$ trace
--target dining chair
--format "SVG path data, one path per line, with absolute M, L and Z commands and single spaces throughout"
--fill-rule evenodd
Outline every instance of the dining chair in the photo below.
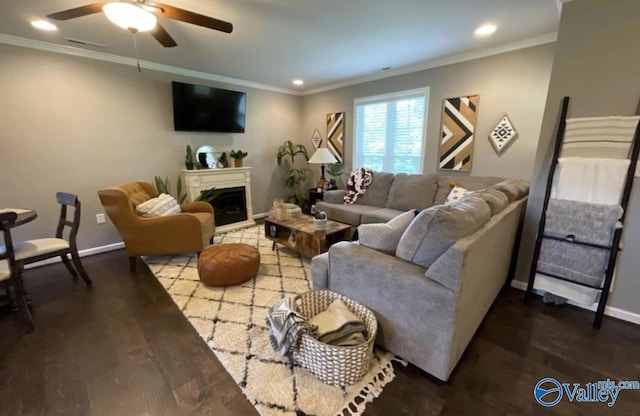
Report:
M 67 269 L 76 280 L 78 273 L 89 287 L 92 283 L 80 260 L 77 247 L 76 239 L 79 227 L 81 214 L 81 204 L 77 195 L 61 192 L 56 193 L 57 202 L 61 205 L 59 220 L 56 231 L 55 238 L 46 238 L 27 240 L 14 243 L 14 248 L 16 261 L 21 265 L 25 265 L 55 257 L 60 257 Z M 75 208 L 72 220 L 67 219 L 69 207 Z M 65 227 L 70 227 L 68 235 L 68 240 L 64 238 Z M 3 247 L 0 247 L 0 256 L 2 253 Z M 67 257 L 71 255 L 71 260 Z
M 4 252 L 0 254 L 0 281 L 9 283 L 13 288 L 13 293 L 20 309 L 28 325 L 30 331 L 33 331 L 35 327 L 33 321 L 27 302 L 25 289 L 22 282 L 21 275 L 23 269 L 21 264 L 17 262 L 10 230 L 15 223 L 18 215 L 14 212 L 8 212 L 4 213 L 0 213 L 0 228 L 2 232 L 4 240 Z M 7 285 L 7 290 L 7 294 L 10 295 Z

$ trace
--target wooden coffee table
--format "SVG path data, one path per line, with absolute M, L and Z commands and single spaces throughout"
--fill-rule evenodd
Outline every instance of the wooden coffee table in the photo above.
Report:
M 264 224 L 265 237 L 273 242 L 273 250 L 277 244 L 281 244 L 294 250 L 305 256 L 312 257 L 327 251 L 330 246 L 334 243 L 340 241 L 350 240 L 353 233 L 352 228 L 350 225 L 328 220 L 326 229 L 322 230 L 315 229 L 312 222 L 313 218 L 311 215 L 300 214 L 285 220 L 277 220 L 272 217 L 266 217 Z

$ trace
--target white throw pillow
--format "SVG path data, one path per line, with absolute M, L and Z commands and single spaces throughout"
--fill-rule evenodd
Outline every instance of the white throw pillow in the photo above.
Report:
M 455 186 L 450 192 L 446 199 L 445 204 L 446 205 L 450 204 L 458 200 L 464 196 L 465 195 L 472 192 L 472 191 L 466 189 L 458 186 Z
M 136 206 L 136 210 L 141 216 L 146 217 L 165 216 L 177 214 L 181 212 L 180 206 L 179 205 L 175 198 L 170 195 L 162 193 L 158 196 Z
M 415 210 L 411 210 L 395 217 L 386 223 L 361 224 L 358 228 L 359 243 L 364 246 L 390 254 L 394 254 L 400 239 L 403 234 L 415 217 Z

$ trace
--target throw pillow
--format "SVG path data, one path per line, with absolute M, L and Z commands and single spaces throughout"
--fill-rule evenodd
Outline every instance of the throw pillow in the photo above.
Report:
M 146 217 L 164 216 L 176 214 L 181 212 L 180 207 L 175 198 L 167 194 L 162 194 L 157 197 L 150 199 L 143 203 L 136 206 L 136 210 L 141 216 Z
M 459 186 L 454 186 L 451 190 L 445 202 L 447 205 L 452 203 L 458 200 L 467 194 L 471 193 L 473 191 L 471 191 Z
M 492 186 L 494 188 L 504 193 L 508 197 L 510 202 L 520 199 L 529 194 L 529 183 L 523 180 L 507 180 Z
M 359 168 L 352 171 L 346 185 L 346 193 L 344 197 L 344 202 L 347 204 L 354 204 L 358 197 L 364 194 L 368 186 L 372 183 L 373 171 L 368 168 Z
M 491 211 L 491 216 L 495 215 L 499 213 L 506 208 L 509 204 L 509 198 L 502 192 L 494 188 L 488 188 L 476 191 L 466 194 L 464 198 L 468 197 L 473 196 L 479 197 L 485 201 L 489 207 Z
M 358 228 L 358 236 L 360 244 L 367 247 L 390 254 L 394 254 L 396 250 L 399 241 L 402 235 L 415 217 L 415 210 L 411 210 L 395 217 L 386 223 L 381 223 L 361 224 Z
M 477 197 L 467 197 L 453 204 L 435 206 L 419 213 L 401 237 L 396 252 L 396 256 L 405 260 L 428 268 L 437 259 L 452 245 L 458 240 L 478 230 L 488 222 L 491 216 L 490 209 L 486 202 Z

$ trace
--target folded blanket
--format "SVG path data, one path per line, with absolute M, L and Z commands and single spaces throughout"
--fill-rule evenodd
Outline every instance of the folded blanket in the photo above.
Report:
M 346 346 L 351 345 L 358 345 L 366 340 L 366 327 L 360 319 L 350 311 L 347 305 L 341 299 L 335 299 L 326 310 L 319 313 L 310 319 L 309 324 L 315 329 L 316 338 L 322 342 L 334 345 Z
M 302 335 L 312 333 L 311 328 L 305 317 L 298 313 L 294 307 L 292 298 L 283 298 L 270 308 L 266 318 L 266 322 L 271 331 L 269 339 L 274 350 L 285 356 L 290 356 L 293 352 L 297 350 Z
M 620 203 L 628 170 L 630 159 L 581 158 L 577 157 L 563 157 L 558 160 L 558 165 L 552 183 L 551 198 L 595 203 L 616 205 Z
M 577 241 L 605 246 L 611 246 L 617 222 L 621 217 L 624 209 L 619 205 L 609 205 L 557 199 L 550 199 L 546 212 L 545 235 L 563 238 L 573 235 Z
M 363 195 L 368 187 L 372 183 L 373 175 L 373 171 L 368 168 L 359 168 L 352 171 L 346 185 L 346 192 L 344 198 L 344 203 L 348 204 L 352 204 L 356 202 L 357 198 Z
M 603 282 L 608 264 L 610 252 L 609 250 L 584 246 L 561 241 L 544 239 L 541 245 L 540 254 L 538 260 L 537 271 L 547 273 L 565 278 L 575 282 L 600 287 Z

